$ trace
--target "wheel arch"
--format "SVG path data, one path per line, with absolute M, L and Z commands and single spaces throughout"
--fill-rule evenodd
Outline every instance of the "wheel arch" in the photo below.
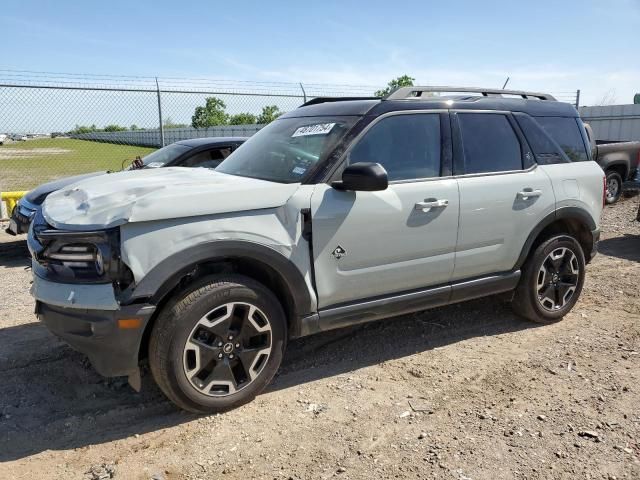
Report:
M 554 235 L 561 234 L 569 234 L 575 237 L 580 244 L 585 255 L 586 262 L 589 262 L 594 242 L 592 232 L 597 229 L 596 223 L 589 213 L 580 208 L 574 207 L 564 207 L 549 214 L 532 230 L 527 238 L 516 263 L 515 269 L 521 268 L 531 252 L 535 250 L 542 242 Z
M 293 262 L 272 248 L 252 242 L 244 241 L 216 241 L 202 244 L 172 255 L 156 266 L 137 284 L 133 294 L 125 302 L 130 303 L 149 303 L 156 306 L 155 312 L 145 327 L 139 351 L 140 357 L 146 356 L 146 346 L 156 318 L 166 304 L 191 283 L 205 276 L 218 273 L 232 273 L 244 275 L 261 283 L 271 290 L 281 303 L 287 317 L 289 336 L 296 336 L 300 326 L 300 318 L 315 310 L 315 303 L 309 290 L 303 275 Z
M 615 171 L 621 175 L 623 183 L 627 179 L 629 172 L 629 162 L 625 159 L 621 159 L 615 160 L 608 161 L 604 167 L 605 173 L 607 173 L 610 171 Z

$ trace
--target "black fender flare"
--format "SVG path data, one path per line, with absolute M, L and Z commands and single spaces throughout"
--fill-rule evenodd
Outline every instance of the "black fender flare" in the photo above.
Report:
M 587 227 L 593 233 L 597 228 L 596 222 L 586 210 L 578 207 L 563 207 L 549 214 L 540 221 L 529 234 L 524 244 L 515 266 L 514 269 L 521 268 L 529 254 L 532 247 L 536 239 L 543 230 L 557 220 L 567 219 L 572 219 L 577 220 Z M 588 255 L 589 251 L 584 253 Z
M 226 240 L 205 242 L 176 253 L 166 258 L 148 272 L 133 289 L 129 297 L 122 303 L 133 303 L 143 300 L 156 305 L 170 292 L 175 288 L 183 277 L 203 263 L 238 258 L 252 260 L 268 266 L 281 277 L 289 291 L 293 300 L 297 317 L 308 314 L 313 310 L 313 303 L 303 275 L 293 262 L 275 250 L 267 246 L 253 242 L 238 240 Z
M 611 169 L 615 167 L 622 166 L 624 170 L 623 179 L 622 177 L 623 182 L 626 181 L 628 176 L 630 172 L 630 163 L 628 158 L 624 157 L 615 156 L 609 160 L 605 158 L 602 163 L 601 168 L 606 172 Z

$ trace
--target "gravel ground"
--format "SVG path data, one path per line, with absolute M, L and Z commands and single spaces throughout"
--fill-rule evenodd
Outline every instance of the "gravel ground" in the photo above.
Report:
M 640 479 L 640 298 L 638 294 L 640 269 L 640 224 L 634 221 L 639 202 L 635 196 L 604 210 L 600 253 L 589 266 L 583 297 L 563 322 L 543 327 L 516 318 L 507 303 L 494 297 L 292 341 L 281 370 L 270 389 L 252 403 L 222 415 L 199 417 L 176 411 L 155 388 L 148 373 L 143 378 L 143 393 L 135 394 L 122 379 L 105 380 L 94 372 L 83 357 L 52 336 L 33 316 L 24 240 L 0 236 L 0 478 L 33 479 L 185 479 L 226 478 L 305 479 L 328 478 L 361 479 L 384 478 L 517 479 L 557 478 Z

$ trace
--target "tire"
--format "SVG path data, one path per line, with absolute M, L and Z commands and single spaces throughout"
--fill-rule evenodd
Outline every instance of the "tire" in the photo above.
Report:
M 573 308 L 579 297 L 583 287 L 585 275 L 585 259 L 583 251 L 579 243 L 573 237 L 566 235 L 552 237 L 540 244 L 529 256 L 522 269 L 522 274 L 514 295 L 512 305 L 516 314 L 532 321 L 545 324 L 553 323 L 559 321 Z
M 611 170 L 606 173 L 606 189 L 605 201 L 608 205 L 616 203 L 619 199 L 622 193 L 623 185 L 623 181 L 621 175 L 616 171 Z
M 250 401 L 267 386 L 280 366 L 286 345 L 286 319 L 283 309 L 273 293 L 260 283 L 241 275 L 213 275 L 197 281 L 170 301 L 160 313 L 152 330 L 149 345 L 149 362 L 153 377 L 164 394 L 179 408 L 195 413 L 214 413 L 234 408 Z

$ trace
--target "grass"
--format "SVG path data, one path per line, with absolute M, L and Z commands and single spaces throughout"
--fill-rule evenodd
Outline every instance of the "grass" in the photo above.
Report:
M 144 156 L 156 149 L 154 148 L 120 145 L 64 138 L 45 138 L 11 143 L 0 146 L 0 191 L 15 191 L 28 190 L 38 185 L 54 179 L 85 173 L 104 170 L 121 170 L 123 162 L 129 162 L 137 156 Z M 55 149 L 52 151 L 43 151 L 37 149 Z

